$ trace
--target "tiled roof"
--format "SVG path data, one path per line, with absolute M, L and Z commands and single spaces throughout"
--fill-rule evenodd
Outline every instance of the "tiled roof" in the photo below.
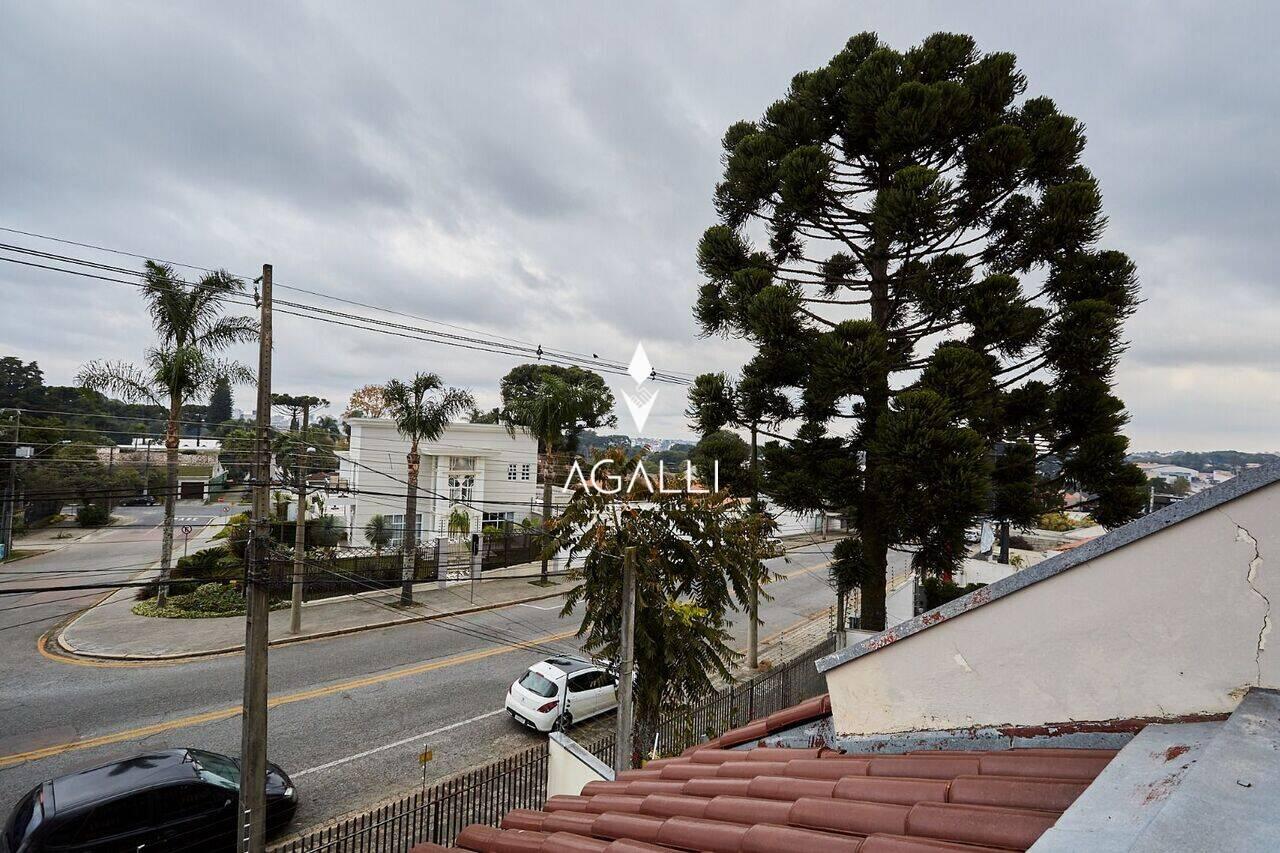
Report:
M 505 817 L 500 828 L 472 825 L 459 834 L 456 846 L 479 853 L 684 850 L 723 853 L 821 853 L 929 853 L 1028 849 L 1087 787 L 1115 755 L 1113 750 L 1042 749 L 849 755 L 826 749 L 760 748 L 737 750 L 705 745 L 683 756 L 649 762 L 642 770 L 623 771 L 614 782 L 589 782 L 579 796 L 553 796 L 540 811 L 514 810 Z

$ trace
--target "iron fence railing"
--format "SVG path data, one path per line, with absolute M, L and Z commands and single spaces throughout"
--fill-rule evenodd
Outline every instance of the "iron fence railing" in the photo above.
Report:
M 475 823 L 496 825 L 509 810 L 519 808 L 540 808 L 546 799 L 548 745 L 543 743 L 509 757 L 429 787 L 398 800 L 270 847 L 270 853 L 401 853 L 424 841 L 449 846 L 465 826 Z

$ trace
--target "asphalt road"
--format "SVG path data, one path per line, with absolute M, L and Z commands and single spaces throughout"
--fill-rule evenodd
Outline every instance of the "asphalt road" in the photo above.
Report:
M 576 618 L 560 619 L 558 602 L 549 600 L 438 622 L 418 623 L 277 648 L 270 651 L 270 758 L 295 776 L 302 802 L 294 830 L 361 809 L 422 783 L 421 751 L 431 749 L 435 757 L 426 767 L 429 782 L 532 744 L 538 736 L 515 725 L 501 708 L 507 686 L 531 663 L 552 651 L 575 651 Z M 54 624 L 97 598 L 65 600 L 71 593 L 45 593 L 38 596 L 7 596 L 0 600 L 0 786 L 0 813 L 41 780 L 156 748 L 195 746 L 232 754 L 239 752 L 242 659 L 235 655 L 170 665 L 91 664 L 52 659 L 38 651 L 37 640 Z M 159 553 L 159 529 L 131 528 L 101 533 L 96 547 L 82 546 L 5 565 L 0 571 L 4 585 L 62 582 L 69 570 L 141 564 Z M 773 601 L 761 602 L 762 638 L 799 624 L 832 604 L 823 568 L 830 546 L 807 545 L 771 566 L 792 576 L 769 586 Z M 217 516 L 221 508 L 194 505 L 180 509 L 179 516 Z M 158 510 L 130 508 L 140 525 L 158 519 Z M 746 639 L 746 625 L 740 620 L 733 629 L 740 646 Z M 534 640 L 537 650 L 512 648 L 511 643 Z M 137 571 L 133 568 L 105 574 L 115 580 Z

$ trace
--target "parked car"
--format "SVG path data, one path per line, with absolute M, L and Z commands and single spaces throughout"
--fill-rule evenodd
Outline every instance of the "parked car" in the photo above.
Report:
M 536 663 L 511 685 L 505 700 L 505 708 L 516 722 L 540 732 L 549 732 L 558 727 L 563 728 L 617 708 L 617 677 L 605 666 L 576 656 L 558 656 Z
M 168 851 L 226 851 L 235 850 L 240 774 L 239 762 L 232 757 L 197 749 L 175 749 L 145 754 L 40 783 L 17 803 L 0 836 L 0 853 L 42 853 L 46 851 L 76 851 L 80 853 L 125 853 Z M 278 831 L 291 821 L 297 808 L 297 793 L 287 773 L 270 763 L 266 788 L 268 832 Z
M 154 506 L 159 503 L 156 497 L 149 495 L 139 495 L 122 499 L 118 502 L 120 506 Z

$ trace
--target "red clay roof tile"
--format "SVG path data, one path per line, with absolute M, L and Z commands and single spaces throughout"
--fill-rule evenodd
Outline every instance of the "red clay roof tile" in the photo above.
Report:
M 502 829 L 542 830 L 542 825 L 547 813 L 540 811 L 517 809 L 509 812 L 505 815 L 500 825 Z
M 848 776 L 834 783 L 832 796 L 840 799 L 908 805 L 926 801 L 947 802 L 950 783 L 946 780 L 859 776 Z
M 975 756 L 915 755 L 887 755 L 871 759 L 867 771 L 867 775 L 935 779 L 952 779 L 960 775 L 979 773 L 981 759 Z
M 592 831 L 597 815 L 578 812 L 562 811 L 547 814 L 542 823 L 542 831 L 551 833 L 562 832 L 569 832 L 581 835 L 593 835 Z
M 757 776 L 749 780 L 746 793 L 749 797 L 793 801 L 801 797 L 832 797 L 836 784 L 836 780 L 809 779 L 780 776 Z
M 657 843 L 679 849 L 712 853 L 736 853 L 749 827 L 742 825 L 694 818 L 674 817 L 666 820 L 658 834 Z
M 878 832 L 898 834 L 906 834 L 906 821 L 909 808 L 901 805 L 811 798 L 801 798 L 796 801 L 791 810 L 789 821 L 792 825 L 859 835 L 870 835 Z
M 699 778 L 690 780 L 684 783 L 683 794 L 707 798 L 723 795 L 746 796 L 749 792 L 752 780 L 747 778 Z
M 830 779 L 834 780 L 853 775 L 867 775 L 870 759 L 852 759 L 842 758 L 802 759 L 787 762 L 786 770 L 783 775 L 802 778 Z
M 659 794 L 653 794 L 644 798 L 640 810 L 640 814 L 662 817 L 682 816 L 691 817 L 703 817 L 708 805 L 712 800 L 707 798 L 681 795 Z
M 866 838 L 859 853 L 992 853 L 994 848 L 922 838 L 880 834 Z
M 842 836 L 794 827 L 786 827 L 767 824 L 760 824 L 750 828 L 743 836 L 739 849 L 743 853 L 858 853 L 863 839 L 853 836 Z
M 569 833 L 560 832 L 549 834 L 543 843 L 542 853 L 597 853 L 602 853 L 610 848 L 610 843 L 602 840 Z
M 1058 817 L 1056 813 L 988 806 L 941 803 L 920 803 L 911 808 L 907 820 L 906 834 L 1016 850 L 1026 850 L 1055 823 Z
M 640 813 L 645 797 L 636 796 L 608 794 L 589 797 L 586 810 L 590 813 L 600 814 L 606 812 Z
M 731 761 L 717 765 L 715 775 L 724 778 L 749 778 L 759 775 L 785 775 L 788 767 L 788 762 L 782 761 Z
M 1112 759 L 1105 756 L 1074 756 L 1062 751 L 1060 755 L 1005 753 L 991 753 L 982 757 L 979 772 L 984 775 L 1015 776 L 1083 780 L 1093 780 Z
M 947 801 L 955 803 L 988 805 L 1062 812 L 1083 793 L 1090 783 L 1082 781 L 1026 777 L 974 776 L 961 776 L 952 781 Z
M 738 823 L 746 825 L 765 824 L 785 825 L 789 823 L 789 815 L 793 806 L 792 801 L 766 800 L 748 797 L 721 796 L 711 799 L 702 816 L 708 819 Z
M 617 813 L 607 813 L 598 816 L 593 825 L 592 834 L 598 837 L 609 839 L 630 839 L 652 843 L 656 842 L 658 831 L 663 824 L 665 819 L 645 815 Z

